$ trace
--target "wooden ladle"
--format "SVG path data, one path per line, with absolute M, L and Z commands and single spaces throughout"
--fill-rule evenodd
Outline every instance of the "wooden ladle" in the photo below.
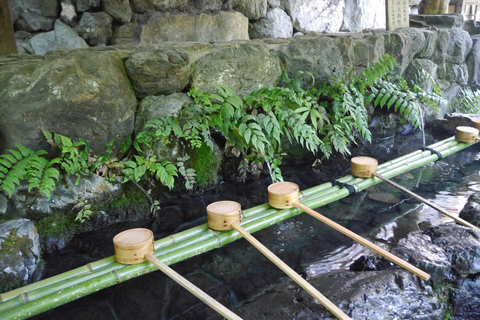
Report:
M 142 228 L 136 228 L 127 230 L 116 235 L 113 240 L 114 244 L 116 260 L 120 263 L 125 264 L 136 264 L 141 263 L 147 260 L 153 264 L 168 276 L 197 297 L 215 310 L 220 314 L 228 319 L 237 320 L 243 320 L 241 318 L 214 299 L 190 282 L 154 256 L 154 237 L 151 230 Z
M 358 157 L 351 158 L 351 172 L 353 176 L 364 178 L 369 178 L 373 176 L 378 178 L 406 193 L 412 197 L 425 204 L 429 206 L 443 214 L 451 218 L 459 223 L 464 225 L 475 229 L 480 230 L 479 228 L 455 215 L 443 209 L 431 202 L 385 177 L 381 175 L 376 172 L 378 164 L 378 161 L 374 158 L 363 156 Z M 476 129 L 478 134 L 478 130 Z
M 207 209 L 208 224 L 211 229 L 218 230 L 229 230 L 234 229 L 239 233 L 256 248 L 298 284 L 317 300 L 327 309 L 339 319 L 345 320 L 350 318 L 340 309 L 324 296 L 316 289 L 262 244 L 240 225 L 241 223 L 241 206 L 239 203 L 232 201 L 218 201 L 207 206 L 206 211 Z
M 425 280 L 430 280 L 430 275 L 396 256 L 374 244 L 362 237 L 342 226 L 322 215 L 304 205 L 299 202 L 299 187 L 295 183 L 289 182 L 281 182 L 272 184 L 268 187 L 269 205 L 278 209 L 285 209 L 295 207 L 305 212 L 328 225 L 338 231 L 358 242 L 388 259 Z
M 457 126 L 456 129 L 455 138 L 457 141 L 470 143 L 478 141 L 479 129 L 477 128 L 466 126 Z M 473 121 L 474 125 L 479 126 L 480 126 L 478 119 L 475 119 L 471 121 Z

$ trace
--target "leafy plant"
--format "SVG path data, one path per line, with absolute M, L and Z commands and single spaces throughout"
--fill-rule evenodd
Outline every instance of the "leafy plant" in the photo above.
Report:
M 454 106 L 450 105 L 450 108 L 462 113 L 471 114 L 480 114 L 480 90 L 473 91 L 470 87 L 464 87 L 461 91 L 456 99 L 456 102 Z

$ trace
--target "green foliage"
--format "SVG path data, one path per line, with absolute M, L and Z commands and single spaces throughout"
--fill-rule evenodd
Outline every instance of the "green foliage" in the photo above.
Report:
M 466 87 L 461 90 L 456 100 L 455 106 L 450 105 L 451 109 L 453 109 L 458 112 L 462 113 L 471 114 L 480 114 L 480 90 L 473 91 L 470 87 Z

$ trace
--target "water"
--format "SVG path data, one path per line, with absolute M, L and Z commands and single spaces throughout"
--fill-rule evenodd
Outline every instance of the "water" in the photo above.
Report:
M 34 319 L 139 319 L 219 319 L 211 309 L 159 272 L 155 272 L 107 289 L 34 317 Z M 288 278 L 246 241 L 241 239 L 226 246 L 189 259 L 171 267 L 234 311 L 269 292 L 275 292 L 275 288 L 290 282 Z M 319 212 L 386 249 L 390 248 L 409 232 L 425 230 L 431 226 L 452 221 L 429 207 L 423 205 L 387 184 L 381 183 L 367 190 L 320 208 Z M 308 279 L 317 277 L 323 274 L 348 270 L 350 263 L 362 255 L 371 254 L 369 250 L 308 215 L 301 215 L 255 233 L 255 237 L 293 268 Z M 436 164 L 431 164 L 396 177 L 394 181 L 457 215 L 465 204 L 469 195 L 480 190 L 480 161 L 479 148 L 475 146 L 448 157 Z M 73 267 L 71 262 L 111 255 L 114 249 L 101 250 L 84 237 L 73 251 L 45 261 L 48 268 L 69 270 Z M 299 183 L 302 189 L 321 183 L 315 179 L 322 175 L 309 166 L 301 168 L 283 168 L 285 180 Z M 225 183 L 221 188 L 222 196 L 229 187 L 234 189 L 230 192 L 237 196 L 256 193 L 262 194 L 262 190 L 269 182 L 266 176 L 264 181 L 244 186 Z M 391 153 L 379 159 L 380 163 L 399 156 L 395 151 L 405 154 L 421 146 L 422 140 L 418 139 L 420 145 L 407 145 L 390 147 Z M 344 175 L 348 161 L 340 161 L 329 168 L 337 178 Z M 390 194 L 397 202 L 387 203 L 377 201 L 379 195 Z M 101 230 L 105 235 L 102 247 L 106 248 L 114 230 Z M 251 197 L 246 196 L 245 201 L 253 205 Z M 201 219 L 191 224 L 206 222 Z M 249 192 L 240 189 L 245 187 Z M 86 253 L 83 247 L 89 248 Z M 276 307 L 272 301 L 272 308 Z

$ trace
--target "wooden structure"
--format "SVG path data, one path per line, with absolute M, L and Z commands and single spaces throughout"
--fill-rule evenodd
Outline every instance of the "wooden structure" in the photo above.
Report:
M 8 3 L 8 0 L 0 0 L 0 55 L 14 54 L 18 53 L 15 37 L 13 25 L 11 19 Z

